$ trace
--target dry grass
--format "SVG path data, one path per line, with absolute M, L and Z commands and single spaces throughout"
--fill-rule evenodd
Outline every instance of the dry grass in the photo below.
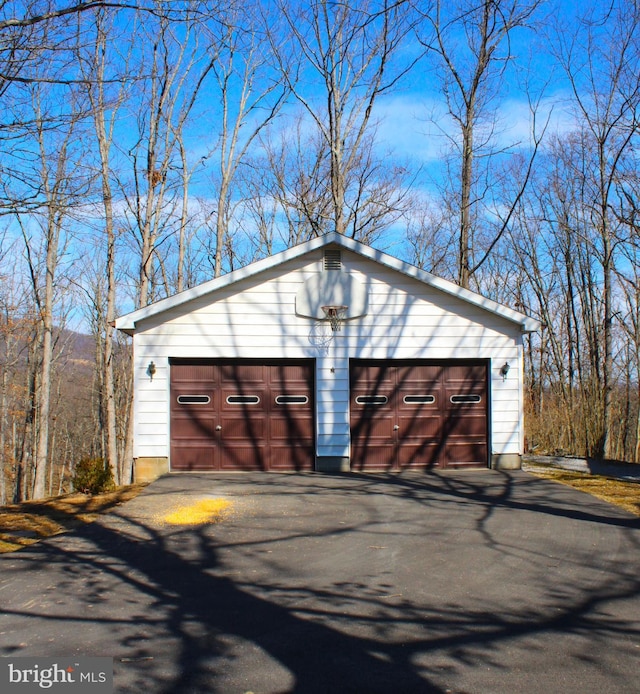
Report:
M 138 495 L 146 485 L 142 484 L 133 484 L 108 493 L 93 496 L 77 493 L 36 501 L 29 501 L 18 504 L 0 507 L 0 553 L 12 552 L 39 540 L 71 530 L 81 525 L 94 521 L 98 516 L 131 499 Z
M 640 516 L 640 481 L 620 480 L 604 476 L 594 475 L 557 469 L 549 467 L 544 469 L 537 467 L 529 472 L 545 479 L 550 479 L 588 493 L 603 500 L 620 507 L 633 514 Z

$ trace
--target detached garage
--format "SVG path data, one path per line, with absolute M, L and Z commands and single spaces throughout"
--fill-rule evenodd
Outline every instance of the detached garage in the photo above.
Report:
M 117 319 L 116 327 L 134 337 L 134 451 L 136 480 L 147 480 L 169 471 L 392 471 L 471 467 L 519 467 L 523 444 L 522 335 L 538 328 L 537 321 L 348 238 L 330 233 Z

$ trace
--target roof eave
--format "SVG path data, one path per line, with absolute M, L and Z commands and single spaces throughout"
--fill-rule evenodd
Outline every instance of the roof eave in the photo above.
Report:
M 349 238 L 341 237 L 338 242 L 348 248 L 354 244 L 350 249 L 381 264 L 403 273 L 450 295 L 461 299 L 520 326 L 523 333 L 535 332 L 540 329 L 540 322 L 527 315 L 498 303 L 481 295 L 432 274 L 415 266 L 368 246 L 363 246 Z
M 270 269 L 280 264 L 301 256 L 327 244 L 333 241 L 327 237 L 341 236 L 335 233 L 323 237 L 319 237 L 280 252 L 222 276 L 208 281 L 186 290 L 124 315 L 115 320 L 116 328 L 127 334 L 132 335 L 135 331 L 139 322 L 169 309 L 178 307 L 183 304 Z
M 335 232 L 315 238 L 239 269 L 132 312 L 116 319 L 116 328 L 129 335 L 133 335 L 140 321 L 223 288 L 241 280 L 246 279 L 330 244 L 335 244 L 422 282 L 437 289 L 501 317 L 520 326 L 523 333 L 535 332 L 540 329 L 540 323 L 536 320 L 487 298 L 378 250 Z

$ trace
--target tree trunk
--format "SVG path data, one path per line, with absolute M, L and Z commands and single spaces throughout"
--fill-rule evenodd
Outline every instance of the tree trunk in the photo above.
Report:
M 461 197 L 458 270 L 458 282 L 461 287 L 468 289 L 470 284 L 470 257 L 471 249 L 470 245 L 471 233 L 471 198 L 473 167 L 473 112 L 470 107 L 467 113 L 467 121 L 463 129 L 463 151 L 461 171 Z
M 608 226 L 605 220 L 603 235 L 604 254 L 603 273 L 604 313 L 603 338 L 604 344 L 603 367 L 603 423 L 604 433 L 602 449 L 605 459 L 614 459 L 613 412 L 613 320 L 612 295 L 611 240 L 609 236 Z
M 182 200 L 181 215 L 179 235 L 177 269 L 177 277 L 176 288 L 177 292 L 181 292 L 185 289 L 184 266 L 185 262 L 186 230 L 188 215 L 189 189 L 190 175 L 189 176 L 187 157 L 186 151 L 181 133 L 178 142 L 181 160 L 182 170 Z
M 41 306 L 42 334 L 39 377 L 37 417 L 37 439 L 32 498 L 37 499 L 43 498 L 46 494 L 46 476 L 49 453 L 49 426 L 51 391 L 51 376 L 53 357 L 53 307 L 55 270 L 57 262 L 59 230 L 57 219 L 50 219 L 47 234 L 46 273 L 44 299 Z
M 6 453 L 7 399 L 7 391 L 8 375 L 5 369 L 2 373 L 2 380 L 0 394 L 0 506 L 4 506 L 7 502 L 6 489 L 7 458 Z
M 96 117 L 101 161 L 101 171 L 107 254 L 106 261 L 107 289 L 107 300 L 105 322 L 105 335 L 102 358 L 103 374 L 103 389 L 101 406 L 105 414 L 106 438 L 106 464 L 112 467 L 116 484 L 120 484 L 120 467 L 118 459 L 115 386 L 113 358 L 114 323 L 116 315 L 115 244 L 115 234 L 113 216 L 113 202 L 109 176 L 109 149 L 103 111 Z

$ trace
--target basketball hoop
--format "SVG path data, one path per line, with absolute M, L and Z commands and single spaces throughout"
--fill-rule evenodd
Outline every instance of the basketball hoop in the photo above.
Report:
M 325 319 L 330 322 L 332 331 L 338 331 L 341 329 L 341 325 L 345 318 L 348 306 L 344 305 L 327 305 L 321 307 L 325 315 Z

